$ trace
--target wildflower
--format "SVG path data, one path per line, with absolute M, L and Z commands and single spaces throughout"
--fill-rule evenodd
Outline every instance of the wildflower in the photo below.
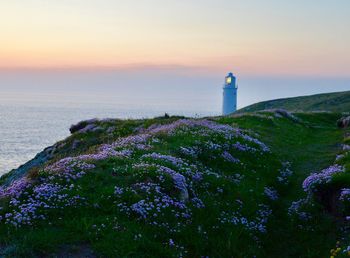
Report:
M 278 198 L 278 194 L 276 190 L 271 187 L 265 187 L 264 189 L 264 193 L 269 199 L 273 200 L 277 200 Z
M 345 171 L 344 167 L 337 164 L 335 164 L 325 169 L 318 173 L 314 173 L 305 179 L 303 183 L 303 187 L 304 191 L 308 192 L 313 190 L 316 186 L 320 184 L 329 183 L 331 180 L 333 175 L 339 173 L 341 173 Z
M 239 163 L 240 161 L 236 158 L 233 157 L 229 152 L 225 151 L 222 153 L 222 157 L 227 161 L 234 163 Z
M 342 189 L 341 190 L 339 200 L 344 201 L 350 201 L 350 189 L 348 188 L 344 188 Z

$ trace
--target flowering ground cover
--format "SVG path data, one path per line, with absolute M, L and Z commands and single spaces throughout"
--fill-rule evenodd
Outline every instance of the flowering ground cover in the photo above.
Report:
M 328 253 L 333 244 L 331 231 L 320 238 L 320 233 L 332 229 L 330 217 L 320 213 L 322 206 L 310 201 L 307 192 L 316 189 L 318 185 L 331 182 L 329 178 L 344 171 L 344 163 L 325 168 L 337 151 L 335 144 L 342 137 L 333 124 L 338 114 L 298 114 L 298 118 L 302 123 L 272 114 L 255 116 L 225 117 L 205 119 L 163 118 L 148 120 L 114 120 L 94 121 L 99 130 L 89 131 L 81 129 L 60 144 L 54 158 L 41 167 L 34 169 L 24 176 L 0 187 L 0 253 L 5 256 L 54 256 L 67 247 L 89 246 L 96 257 L 187 257 L 316 256 Z M 350 190 L 343 186 L 340 200 L 347 202 L 350 198 Z M 303 190 L 302 182 L 311 172 L 320 171 L 307 179 Z
M 310 174 L 322 171 L 333 165 L 336 157 L 341 151 L 341 146 L 346 130 L 339 130 L 336 126 L 336 122 L 342 114 L 330 113 L 299 113 L 293 114 L 302 122 L 296 123 L 285 118 L 276 118 L 276 115 L 270 112 L 259 112 L 258 117 L 251 113 L 249 118 L 245 115 L 234 118 L 222 117 L 218 120 L 223 123 L 234 123 L 245 129 L 257 132 L 266 144 L 270 146 L 272 151 L 277 154 L 281 160 L 287 160 L 291 163 L 293 174 L 289 179 L 288 193 L 281 190 L 278 194 L 282 195 L 276 203 L 278 207 L 273 221 L 274 225 L 264 246 L 265 256 L 276 257 L 326 257 L 330 255 L 330 250 L 334 248 L 339 238 L 335 236 L 343 229 L 335 217 L 327 212 L 324 206 L 317 202 L 308 202 L 307 194 L 303 188 L 303 182 Z M 295 208 L 300 213 L 294 213 Z M 285 174 L 289 174 L 288 169 Z
M 319 210 L 312 208 L 319 204 L 322 209 L 333 215 L 334 221 L 338 230 L 335 232 L 336 236 L 333 240 L 334 245 L 330 252 L 330 257 L 346 257 L 350 256 L 350 187 L 350 152 L 348 147 L 347 149 L 348 137 L 348 131 L 344 130 L 344 138 L 343 143 L 339 145 L 339 151 L 336 156 L 333 164 L 321 170 L 310 174 L 304 181 L 302 185 L 304 190 L 307 195 L 305 198 L 293 203 L 291 209 L 291 213 L 297 215 L 302 221 L 307 221 L 316 216 Z

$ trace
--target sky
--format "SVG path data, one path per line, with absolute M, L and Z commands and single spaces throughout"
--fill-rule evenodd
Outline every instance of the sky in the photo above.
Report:
M 85 69 L 99 70 L 103 69 L 134 70 L 164 70 L 182 74 L 222 74 L 232 70 L 237 74 L 244 76 L 304 76 L 346 78 L 350 77 L 350 40 L 349 25 L 350 1 L 346 0 L 331 1 L 327 0 L 310 1 L 300 0 L 256 0 L 252 1 L 218 0 L 139 0 L 135 1 L 119 0 L 0 0 L 0 70 L 15 69 Z

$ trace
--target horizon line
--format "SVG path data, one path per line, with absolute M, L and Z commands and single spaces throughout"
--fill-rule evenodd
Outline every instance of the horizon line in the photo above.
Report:
M 232 72 L 238 76 L 251 77 L 267 77 L 284 78 L 288 77 L 303 78 L 313 78 L 317 77 L 322 78 L 350 79 L 350 75 L 340 74 L 339 75 L 333 74 L 328 75 L 317 73 L 290 73 L 258 72 L 254 72 L 238 71 L 242 69 L 232 67 L 230 70 L 222 67 L 204 66 L 180 64 L 166 64 L 144 63 L 127 63 L 129 64 L 107 65 L 60 65 L 26 66 L 0 66 L 0 72 L 5 71 L 31 71 L 35 72 L 46 71 L 58 72 L 62 71 L 72 71 L 70 72 L 79 71 L 83 72 L 86 71 L 107 71 L 144 72 L 149 70 L 153 72 L 160 71 L 167 71 L 176 74 L 199 75 L 197 74 L 206 75 L 225 74 Z

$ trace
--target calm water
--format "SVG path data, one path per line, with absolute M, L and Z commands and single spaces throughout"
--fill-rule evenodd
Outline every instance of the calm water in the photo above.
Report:
M 84 119 L 92 118 L 96 117 L 101 118 L 111 117 L 120 118 L 129 118 L 152 117 L 164 114 L 163 110 L 159 110 L 148 108 L 138 109 L 128 108 L 122 105 L 103 104 L 91 103 L 67 103 L 59 105 L 44 102 L 42 103 L 22 103 L 18 102 L 9 104 L 0 104 L 0 174 L 5 173 L 11 169 L 17 167 L 32 158 L 37 153 L 47 146 L 51 145 L 69 135 L 69 130 L 70 125 Z M 183 112 L 180 110 L 168 110 L 174 114 L 182 114 L 195 116 L 197 112 Z M 211 115 L 214 113 L 208 112 L 201 115 Z
M 219 75 L 209 76 L 193 76 L 177 74 L 143 72 L 138 74 L 130 73 L 103 72 L 95 73 L 55 73 L 25 72 L 17 73 L 0 71 L 0 174 L 5 173 L 34 157 L 42 149 L 69 135 L 69 126 L 81 120 L 92 118 L 131 118 L 154 117 L 165 113 L 190 116 L 219 115 L 221 110 L 222 79 Z M 262 100 L 324 92 L 350 90 L 350 79 L 291 79 L 247 78 L 243 77 L 238 79 L 239 87 L 239 107 L 247 105 Z

